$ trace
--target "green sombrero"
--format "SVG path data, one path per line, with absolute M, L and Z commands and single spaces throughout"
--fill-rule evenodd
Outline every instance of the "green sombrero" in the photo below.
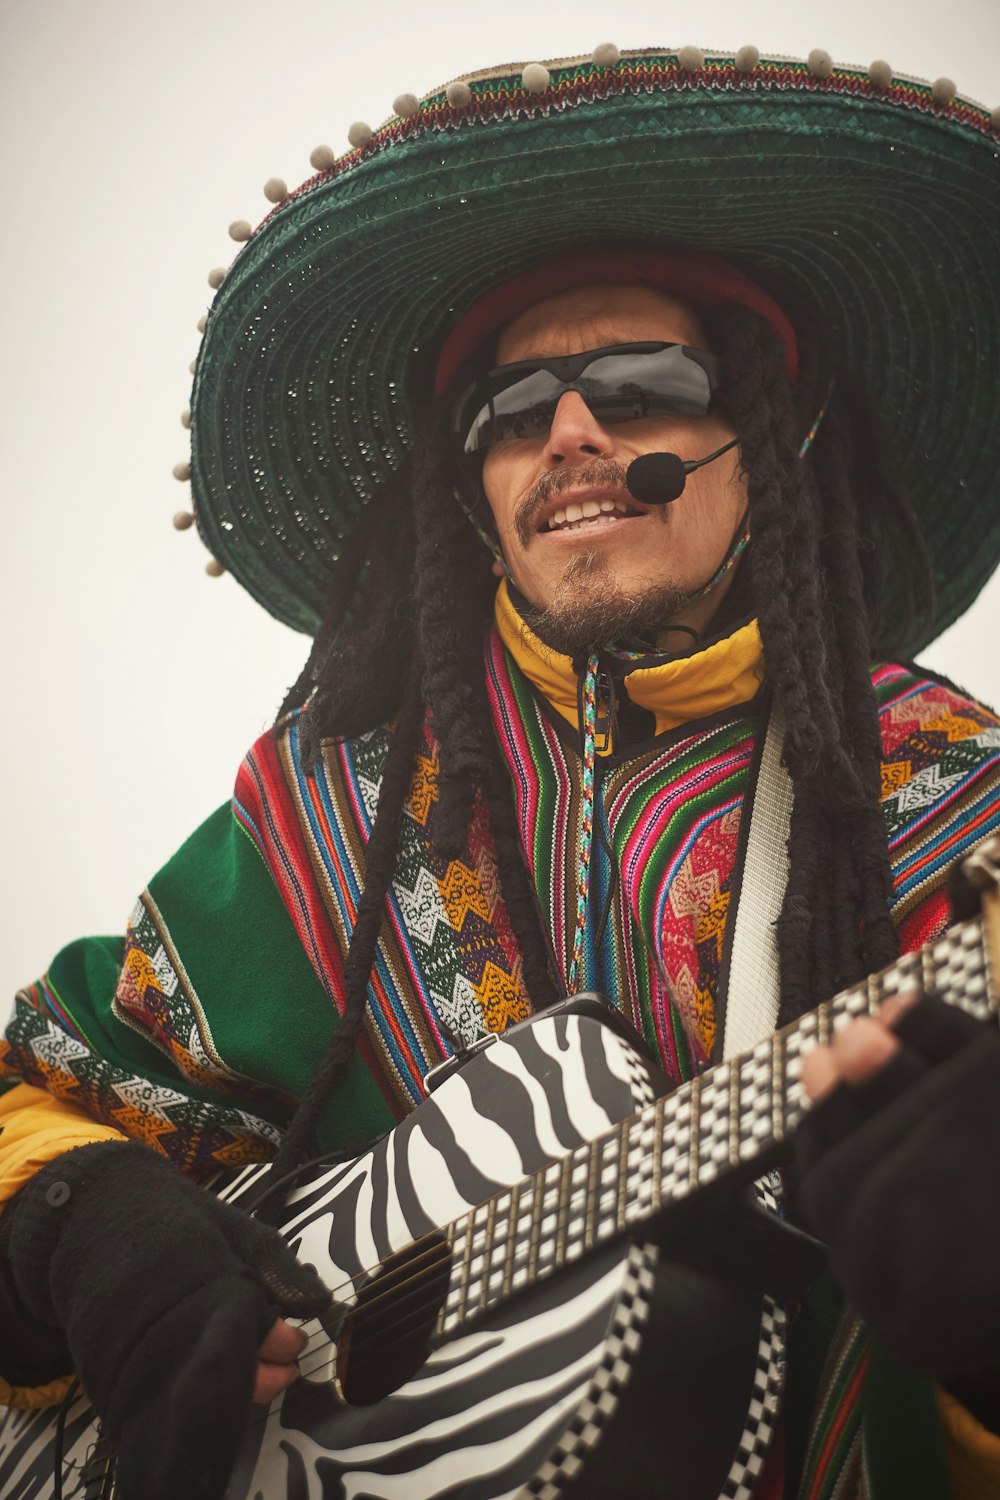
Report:
M 822 310 L 835 342 L 865 384 L 889 433 L 934 560 L 938 592 L 927 643 L 970 605 L 1000 556 L 1000 115 L 954 95 L 954 87 L 891 77 L 884 63 L 867 70 L 834 67 L 824 53 L 800 62 L 665 51 L 623 52 L 603 46 L 593 56 L 478 73 L 425 97 L 396 100 L 397 115 L 376 131 L 352 126 L 353 149 L 338 160 L 325 147 L 312 157 L 322 170 L 282 200 L 254 232 L 218 285 L 196 366 L 191 409 L 191 477 L 197 526 L 214 557 L 276 617 L 305 632 L 316 630 L 342 543 L 370 494 L 400 465 L 433 376 L 433 354 L 467 309 L 490 288 L 542 258 L 579 241 L 657 241 L 718 252 L 754 275 L 804 290 Z

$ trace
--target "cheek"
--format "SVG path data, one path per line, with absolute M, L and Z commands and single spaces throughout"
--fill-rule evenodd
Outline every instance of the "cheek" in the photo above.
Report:
M 486 455 L 482 475 L 482 486 L 498 529 L 502 533 L 509 531 L 517 493 L 517 467 L 511 453 L 492 449 Z

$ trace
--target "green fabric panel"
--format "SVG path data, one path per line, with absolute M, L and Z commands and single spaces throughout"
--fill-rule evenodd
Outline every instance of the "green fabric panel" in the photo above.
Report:
M 814 1415 L 817 1397 L 830 1343 L 843 1313 L 843 1305 L 832 1278 L 824 1271 L 804 1292 L 797 1310 L 790 1318 L 787 1349 L 788 1371 L 785 1385 L 784 1410 L 786 1425 L 786 1494 L 797 1496 L 807 1449 L 810 1425 Z
M 149 887 L 203 1010 L 203 1038 L 238 1073 L 266 1084 L 293 1100 L 300 1098 L 333 1033 L 337 1013 L 299 941 L 289 915 L 258 851 L 226 805 L 210 817 L 156 876 Z M 324 1149 L 332 1149 L 385 1131 L 395 1120 L 362 1056 L 355 1052 L 350 1068 L 325 1113 L 321 1133 Z M 286 1122 L 288 1110 L 280 1110 L 279 1123 Z
M 928 1378 L 903 1369 L 873 1337 L 870 1345 L 871 1359 L 865 1391 L 865 1450 L 872 1483 L 873 1500 L 892 1500 L 903 1495 L 909 1500 L 948 1500 L 951 1494 L 933 1382 Z
M 864 1443 L 874 1500 L 949 1500 L 949 1485 L 933 1383 L 927 1378 L 905 1370 L 873 1339 L 869 1341 L 870 1362 L 864 1389 Z M 784 1400 L 786 1424 L 786 1495 L 798 1495 L 811 1422 L 814 1418 L 829 1347 L 845 1309 L 832 1275 L 825 1272 L 808 1287 L 790 1324 L 788 1343 L 788 1369 Z

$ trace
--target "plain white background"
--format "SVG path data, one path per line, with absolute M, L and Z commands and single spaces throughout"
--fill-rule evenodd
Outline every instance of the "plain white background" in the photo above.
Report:
M 0 0 L 0 156 L 4 231 L 0 239 L 0 462 L 2 466 L 4 703 L 0 978 L 4 994 L 41 973 L 60 944 L 85 931 L 121 931 L 137 892 L 198 822 L 228 797 L 238 760 L 268 722 L 304 658 L 307 641 L 267 617 L 230 579 L 208 580 L 200 541 L 171 529 L 171 515 L 187 498 L 170 469 L 187 451 L 178 415 L 186 403 L 210 267 L 231 260 L 230 220 L 264 216 L 263 182 L 275 174 L 294 184 L 310 174 L 308 152 L 321 141 L 342 152 L 353 119 L 381 123 L 401 91 L 424 93 L 462 72 L 496 63 L 586 53 L 600 41 L 730 51 L 750 41 L 767 54 L 801 57 L 820 45 L 844 63 L 886 58 L 900 74 L 954 77 L 961 92 L 992 106 L 1000 102 L 1000 9 L 995 0 L 952 0 L 945 10 L 927 0 L 765 0 L 760 3 L 641 0 L 613 7 L 584 0 L 431 0 L 425 4 L 250 0 Z M 994 649 L 1000 602 L 996 579 L 973 609 L 923 658 L 992 703 L 1000 701 L 1000 667 Z

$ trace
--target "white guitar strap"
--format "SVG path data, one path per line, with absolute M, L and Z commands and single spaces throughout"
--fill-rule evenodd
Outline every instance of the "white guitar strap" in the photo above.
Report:
M 725 1012 L 723 1058 L 747 1051 L 774 1031 L 779 1009 L 779 971 L 776 924 L 786 888 L 789 865 L 787 848 L 792 800 L 792 783 L 781 758 L 784 739 L 784 723 L 779 704 L 772 700 L 756 784 L 753 789 L 749 831 L 740 887 L 734 894 L 736 905 Z

